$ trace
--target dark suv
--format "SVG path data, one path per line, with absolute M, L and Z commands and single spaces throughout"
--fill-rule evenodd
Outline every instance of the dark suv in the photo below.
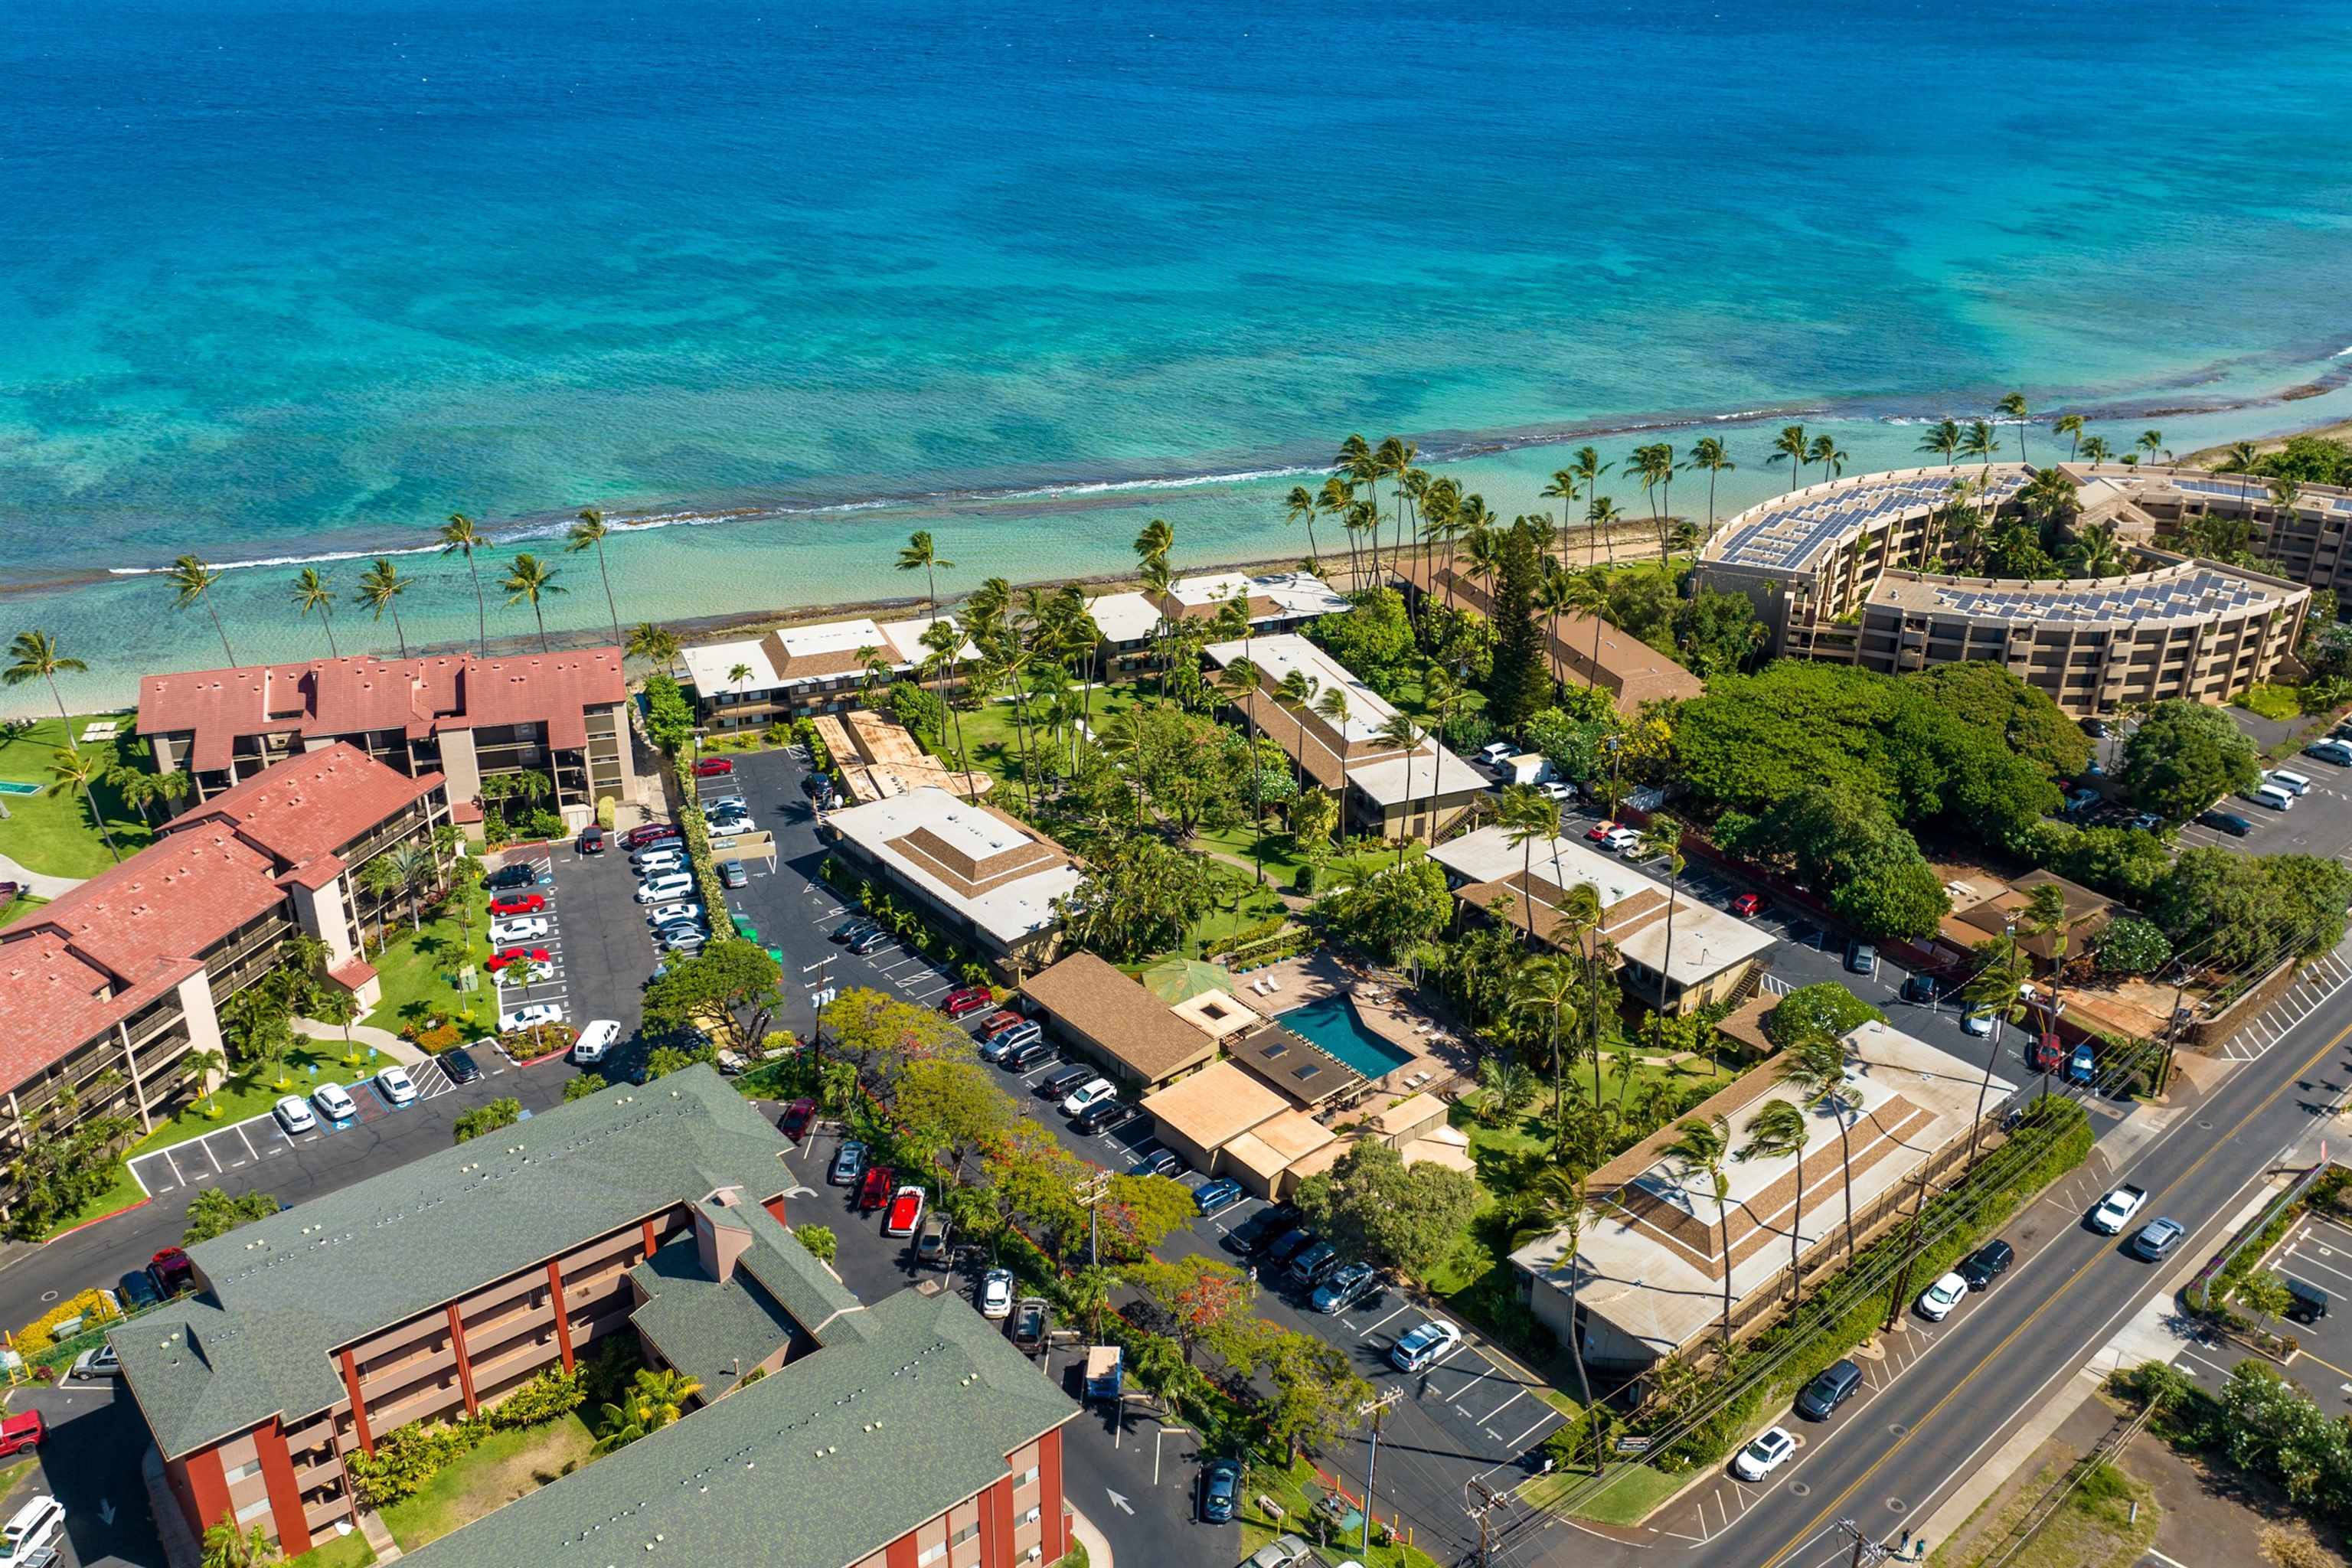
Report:
M 1811 1420 L 1825 1420 L 1861 1388 L 1864 1379 L 1860 1369 L 1853 1361 L 1842 1359 L 1818 1375 L 1796 1398 L 1795 1407 L 1799 1414 Z
M 1986 1291 L 1993 1280 L 2009 1268 L 2014 1258 L 2013 1247 L 2004 1240 L 1994 1240 L 1984 1245 L 1959 1264 L 1957 1271 L 1973 1291 Z

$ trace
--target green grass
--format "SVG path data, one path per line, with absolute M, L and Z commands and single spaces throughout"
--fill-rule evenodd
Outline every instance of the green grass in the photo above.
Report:
M 1240 899 L 1236 907 L 1230 903 L 1229 896 L 1221 898 L 1214 908 L 1188 931 L 1182 952 L 1188 956 L 1198 956 L 1207 943 L 1288 912 L 1273 890 L 1252 889 Z M 1248 888 L 1248 873 L 1234 868 L 1243 886 Z
M 26 1458 L 0 1469 L 0 1499 L 6 1499 L 21 1485 L 33 1471 L 37 1461 L 34 1458 Z
M 32 910 L 46 904 L 47 900 L 31 894 L 23 894 L 11 900 L 4 907 L 0 907 L 0 928 L 4 928 Z
M 2295 689 L 2273 683 L 2256 684 L 2233 700 L 2234 704 L 2264 718 L 2276 721 L 2288 721 L 2303 716 L 2303 706 Z
M 1296 1533 L 1315 1543 L 1321 1540 L 1312 1498 L 1324 1490 L 1310 1464 L 1301 1461 L 1286 1469 L 1266 1465 L 1252 1465 L 1245 1473 L 1238 1517 L 1244 1557 L 1283 1533 Z M 1352 1536 L 1347 1542 L 1333 1541 L 1324 1553 L 1326 1562 L 1355 1561 L 1369 1568 L 1438 1568 L 1434 1558 L 1403 1542 L 1359 1550 Z M 1265 1513 L 1257 1500 L 1270 1496 L 1286 1515 L 1278 1521 Z M 1407 1520 L 1398 1528 L 1401 1535 L 1412 1522 Z
M 397 1033 L 404 1025 L 437 1014 L 456 1016 L 473 1011 L 486 1034 L 495 1024 L 496 999 L 489 974 L 482 967 L 490 953 L 488 937 L 488 890 L 477 889 L 469 896 L 476 900 L 470 939 L 453 914 L 428 917 L 421 931 L 412 931 L 404 923 L 388 949 L 369 958 L 379 973 L 383 1000 L 362 1022 Z M 457 989 L 456 973 L 469 962 L 477 970 L 480 989 L 469 996 Z
M 33 871 L 87 879 L 115 863 L 79 790 L 56 795 L 0 796 L 9 816 L 0 823 L 0 852 Z M 146 766 L 146 745 L 127 733 L 134 714 L 75 715 L 69 721 L 52 717 L 36 721 L 29 729 L 0 742 L 0 780 L 50 784 L 53 753 L 74 737 L 78 748 L 106 762 Z M 98 806 L 114 837 L 116 848 L 126 858 L 151 841 L 152 832 L 112 784 L 101 782 L 93 786 Z M 127 730 L 112 742 L 79 747 L 78 737 L 91 718 L 117 720 Z
M 1021 730 L 1015 725 L 1013 704 L 991 698 L 974 708 L 960 710 L 951 719 L 943 736 L 921 736 L 930 752 L 955 765 L 954 749 L 959 730 L 974 768 L 998 780 L 998 787 L 1017 789 L 1021 750 Z M 1090 726 L 1096 736 L 1102 736 L 1114 718 L 1149 698 L 1150 692 L 1140 682 L 1097 688 L 1093 694 Z M 1032 756 L 1043 762 L 1056 742 L 1048 729 L 1033 727 L 1029 736 Z M 1066 758 L 1068 742 L 1066 732 L 1058 739 Z M 1033 704 L 1033 711 L 1043 712 L 1042 705 Z
M 533 1490 L 560 1475 L 567 1462 L 588 1463 L 593 1437 L 584 1422 L 574 1413 L 541 1426 L 495 1433 L 434 1477 L 416 1495 L 383 1508 L 380 1516 L 404 1551 L 413 1551 Z
M 1667 1475 L 1647 1465 L 1627 1465 L 1607 1482 L 1604 1489 L 1572 1510 L 1575 1516 L 1621 1527 L 1637 1524 L 1693 1478 L 1688 1475 Z M 1532 1482 L 1521 1495 L 1530 1506 L 1542 1508 L 1591 1479 L 1587 1474 L 1567 1475 L 1556 1472 Z
M 1268 877 L 1278 887 L 1287 890 L 1298 868 L 1307 862 L 1297 851 L 1295 839 L 1288 832 L 1277 830 L 1259 835 L 1244 822 L 1230 827 L 1196 834 L 1194 842 L 1197 847 L 1222 851 L 1246 862 L 1251 860 L 1254 849 L 1262 856 Z
M 331 1536 L 322 1544 L 288 1561 L 285 1568 L 364 1568 L 377 1560 L 362 1535 L 356 1531 L 342 1536 Z

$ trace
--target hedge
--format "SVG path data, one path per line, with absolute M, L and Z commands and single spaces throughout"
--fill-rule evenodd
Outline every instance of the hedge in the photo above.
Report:
M 1286 915 L 1266 919 L 1205 943 L 1202 949 L 1203 958 L 1213 958 L 1267 941 L 1279 933 L 1288 920 Z

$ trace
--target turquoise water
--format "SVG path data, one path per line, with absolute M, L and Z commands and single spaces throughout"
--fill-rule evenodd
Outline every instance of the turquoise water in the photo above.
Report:
M 138 572 L 188 550 L 236 564 L 215 595 L 238 658 L 325 651 L 286 601 L 295 561 L 411 548 L 461 509 L 507 540 L 488 571 L 591 503 L 649 526 L 608 550 L 622 621 L 865 600 L 908 587 L 885 563 L 910 527 L 938 533 L 952 583 L 1115 569 L 1144 518 L 1168 516 L 1188 563 L 1305 550 L 1278 498 L 1349 429 L 1408 434 L 1505 514 L 1531 508 L 1566 437 L 1622 458 L 1637 424 L 1726 434 L 1741 463 L 1717 498 L 1727 510 L 1786 481 L 1761 458 L 1784 410 L 1833 434 L 1858 468 L 1907 459 L 1919 418 L 1980 413 L 2004 390 L 2092 410 L 2114 440 L 2158 424 L 2174 447 L 2349 414 L 2352 14 L 2339 5 L 2029 4 L 1980 26 L 1927 4 L 1560 6 L 1129 5 L 913 0 L 769 12 L 699 0 L 526 7 L 465 0 L 25 2 L 0 37 L 10 129 L 0 159 L 0 578 L 14 626 L 46 626 L 94 665 L 71 699 L 126 695 L 137 670 L 219 661 L 212 627 Z M 412 642 L 470 636 L 474 597 L 459 563 L 417 553 L 401 613 Z M 550 621 L 579 631 L 608 616 L 593 565 L 571 558 Z M 394 637 L 346 611 L 334 630 L 346 649 Z M 528 634 L 530 613 L 492 600 L 493 633 Z
M 1349 1001 L 1343 996 L 1328 994 L 1277 1016 L 1275 1020 L 1368 1079 L 1378 1079 L 1415 1058 L 1363 1026 Z

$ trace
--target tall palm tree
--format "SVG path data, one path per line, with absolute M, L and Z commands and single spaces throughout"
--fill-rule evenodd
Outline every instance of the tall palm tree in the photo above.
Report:
M 1434 746 L 1428 808 L 1430 842 L 1433 847 L 1439 837 L 1437 805 L 1443 791 L 1443 770 L 1447 750 L 1442 739 L 1451 722 L 1467 710 L 1472 693 L 1439 666 L 1433 663 L 1423 668 L 1423 701 L 1433 723 L 1433 733 L 1439 742 Z
M 1809 1117 L 1798 1105 L 1779 1098 L 1765 1101 L 1750 1122 L 1748 1141 L 1738 1150 L 1736 1158 L 1743 1162 L 1755 1158 L 1793 1158 L 1795 1175 L 1794 1206 L 1790 1230 L 1792 1306 L 1801 1303 L 1801 1258 L 1804 1153 L 1811 1134 Z
M 1252 855 L 1257 884 L 1264 886 L 1265 879 L 1263 858 L 1263 807 L 1261 774 L 1255 752 L 1256 735 L 1264 732 L 1258 705 L 1264 699 L 1259 668 L 1245 655 L 1233 659 L 1219 672 L 1217 683 L 1229 700 L 1241 710 L 1251 732 L 1250 776 L 1252 810 Z
M 1710 541 L 1717 526 L 1716 487 L 1720 472 L 1736 470 L 1738 465 L 1730 457 L 1726 444 L 1717 437 L 1704 437 L 1695 442 L 1683 466 L 1685 469 L 1705 471 L 1708 477 L 1708 518 L 1705 538 Z
M 2161 430 L 2155 428 L 2149 428 L 2142 432 L 2137 442 L 2137 447 L 2147 454 L 2150 461 L 2161 456 L 2168 461 L 2170 455 L 2168 448 L 2164 447 Z
M 2125 565 L 2126 558 L 2118 542 L 2116 525 L 2107 521 L 2098 521 L 2084 526 L 2068 554 L 2074 567 L 2086 576 L 2095 578 L 2116 574 Z
M 1947 417 L 1929 428 L 1923 436 L 1917 448 L 1920 452 L 1942 456 L 1948 467 L 1952 465 L 1959 450 L 1964 437 L 1956 420 Z
M 1588 685 L 1600 686 L 1599 644 L 1606 623 L 1603 614 L 1609 604 L 1609 573 L 1603 568 L 1589 567 L 1573 576 L 1574 605 L 1589 615 L 1593 623 L 1593 640 Z M 1615 520 L 1616 513 L 1613 501 L 1609 497 L 1600 497 L 1591 504 L 1597 524 L 1603 526 Z
M 1569 1269 L 1570 1332 L 1566 1335 L 1575 1368 L 1582 1409 L 1589 1414 L 1594 1401 L 1581 1351 L 1581 1336 L 1574 1328 L 1580 1267 L 1579 1257 L 1581 1231 L 1590 1209 L 1586 1193 L 1587 1173 L 1549 1166 L 1528 1186 L 1536 1205 L 1526 1227 L 1511 1238 L 1515 1247 L 1539 1236 L 1565 1235 L 1562 1257 Z M 1603 1468 L 1598 1451 L 1593 1458 L 1596 1475 Z
M 487 656 L 487 608 L 476 555 L 477 550 L 486 548 L 488 542 L 474 521 L 462 513 L 453 513 L 438 531 L 442 555 L 456 550 L 464 555 L 478 598 L 478 652 Z
M 305 567 L 295 579 L 291 595 L 298 607 L 298 617 L 306 619 L 315 610 L 320 614 L 331 649 L 331 656 L 340 657 L 331 627 L 331 610 L 335 602 L 335 595 L 328 581 L 315 567 Z
M 1678 1125 L 1675 1135 L 1660 1152 L 1675 1163 L 1677 1179 L 1686 1184 L 1703 1175 L 1708 1182 L 1716 1200 L 1722 1266 L 1723 1342 L 1727 1352 L 1732 1341 L 1731 1318 L 1732 1300 L 1728 1231 L 1728 1185 L 1727 1163 L 1730 1154 L 1729 1124 L 1725 1117 L 1717 1115 L 1706 1118 L 1692 1117 Z
M 2012 925 L 1987 945 L 1997 950 L 1958 994 L 1974 1012 L 1992 1016 L 1994 1023 L 1972 1126 L 1968 1169 L 1973 1169 L 1980 1142 L 1984 1109 L 1994 1068 L 2000 1060 L 2005 1026 L 2024 1020 L 2029 1007 L 2019 988 L 2029 970 L 2029 960 Z M 2046 912 L 2053 906 L 2063 918 L 2063 896 L 2054 886 L 2047 886 L 2048 900 L 2040 897 L 2043 889 L 2036 889 L 2037 901 L 2028 906 Z
M 1412 774 L 1413 758 L 1426 733 L 1407 714 L 1397 712 L 1392 714 L 1375 737 L 1381 744 L 1403 751 L 1405 765 L 1405 820 L 1400 825 L 1396 865 L 1402 866 L 1411 832 Z
M 1855 1254 L 1855 1237 L 1852 1187 L 1853 1173 L 1850 1141 L 1851 1121 L 1857 1109 L 1846 1077 L 1851 1052 L 1843 1041 L 1824 1037 L 1812 1037 L 1788 1043 L 1778 1059 L 1776 1077 L 1798 1093 L 1801 1104 L 1808 1109 L 1827 1108 L 1836 1123 L 1841 1145 L 1841 1172 L 1844 1193 L 1846 1254 L 1850 1266 Z
M 1565 571 L 1548 572 L 1536 585 L 1532 596 L 1533 607 L 1546 615 L 1546 639 L 1552 658 L 1553 674 L 1556 682 L 1564 682 L 1565 677 L 1560 654 L 1562 640 L 1559 634 L 1558 617 L 1561 613 L 1577 608 L 1577 595 L 1574 574 Z
M 2017 423 L 2021 462 L 2028 461 L 2026 447 L 2026 428 L 2030 419 L 2030 413 L 2026 400 L 2021 392 L 2011 392 L 2002 397 L 1997 405 L 1997 411 L 2001 416 Z
M 1405 513 L 1413 486 L 1412 478 L 1418 471 L 1414 466 L 1418 447 L 1412 443 L 1392 436 L 1384 439 L 1374 455 L 1382 471 L 1391 481 L 1397 554 L 1401 557 L 1406 532 Z M 1420 482 L 1425 486 L 1426 476 L 1423 472 Z
M 1155 561 L 1163 562 L 1168 561 L 1174 537 L 1172 528 L 1164 519 L 1154 518 L 1149 521 L 1133 542 L 1132 547 L 1141 566 Z
M 2283 514 L 2293 514 L 2300 500 L 2301 484 L 2291 478 L 2280 477 L 2270 479 L 2267 488 L 2272 500 Z
M 533 609 L 543 654 L 549 650 L 544 624 L 542 601 L 544 596 L 562 594 L 568 591 L 554 582 L 555 573 L 530 552 L 517 554 L 501 584 L 509 605 L 527 600 Z
M 961 728 L 960 709 L 948 698 L 946 687 L 954 677 L 964 636 L 950 620 L 938 616 L 925 629 L 919 642 L 926 653 L 918 679 L 933 679 L 954 730 L 956 750 L 965 775 L 968 797 L 976 799 L 978 795 Z
M 590 508 L 582 510 L 566 534 L 566 553 L 593 549 L 596 554 L 604 587 L 606 594 L 614 639 L 618 644 L 621 636 L 605 560 L 604 542 L 610 530 L 600 510 Z
M 1815 437 L 1811 446 L 1809 457 L 1811 462 L 1822 465 L 1826 478 L 1834 479 L 1842 476 L 1843 468 L 1849 460 L 1849 455 L 1839 447 L 1831 437 L 1825 435 Z
M 895 564 L 898 571 L 922 570 L 926 573 L 929 610 L 931 615 L 937 616 L 936 570 L 951 569 L 956 563 L 940 557 L 932 536 L 929 531 L 917 531 L 910 534 L 908 543 L 898 552 Z
M 88 666 L 83 660 L 61 655 L 54 639 L 46 631 L 35 630 L 15 634 L 9 647 L 10 662 L 0 673 L 0 683 L 14 687 L 39 678 L 47 684 L 62 721 L 69 731 L 70 718 L 54 680 L 58 673 L 87 672 Z
M 1965 431 L 1958 455 L 1980 460 L 1983 466 L 1980 480 L 1983 489 L 1990 492 L 1990 465 L 1998 456 L 1998 439 L 1993 426 L 1985 420 L 1971 421 Z
M 673 632 L 652 622 L 644 622 L 633 626 L 627 636 L 625 648 L 626 657 L 640 658 L 665 670 L 676 660 L 680 651 L 680 641 Z
M 1582 985 L 1576 964 L 1563 955 L 1547 954 L 1529 960 L 1512 979 L 1511 1006 L 1517 1011 L 1538 1014 L 1547 1019 L 1554 1091 L 1555 1159 L 1564 1166 L 1568 1162 L 1567 1137 L 1569 1123 L 1561 1035 L 1564 1022 L 1572 1034 L 1576 1022 L 1576 998 Z
M 2089 460 L 2095 469 L 2114 456 L 2111 445 L 2102 437 L 2095 434 L 2081 441 L 2080 456 Z
M 1497 808 L 1497 822 L 1507 843 L 1523 850 L 1522 902 L 1527 942 L 1532 947 L 1537 932 L 1532 911 L 1532 849 L 1536 843 L 1556 837 L 1560 828 L 1559 808 L 1532 784 L 1510 784 L 1502 789 Z
M 1321 691 L 1314 700 L 1314 712 L 1329 723 L 1341 741 L 1338 748 L 1327 747 L 1333 758 L 1335 768 L 1344 780 L 1344 749 L 1346 745 L 1346 729 L 1350 714 L 1350 706 L 1346 691 L 1336 685 Z
M 1597 499 L 1597 482 L 1613 468 L 1613 464 L 1602 461 L 1595 447 L 1587 446 L 1579 448 L 1572 455 L 1569 472 L 1575 478 L 1585 496 Z M 1600 536 L 1592 531 L 1603 520 L 1588 508 L 1588 565 L 1598 564 Z M 1607 519 L 1613 521 L 1616 514 L 1612 502 Z M 1610 555 L 1613 563 L 1613 543 Z
M 1659 1004 L 1662 1013 L 1669 1007 L 1668 987 L 1671 983 L 1671 963 L 1675 908 L 1678 901 L 1679 879 L 1687 863 L 1681 848 L 1685 830 L 1679 818 L 1662 811 L 1653 816 L 1641 836 L 1640 849 L 1644 859 L 1661 855 L 1666 858 L 1669 868 L 1669 895 L 1664 935 L 1664 943 L 1659 984 Z
M 1785 458 L 1790 462 L 1790 491 L 1797 488 L 1803 469 L 1810 459 L 1811 449 L 1803 425 L 1792 424 L 1783 427 L 1775 439 L 1773 450 L 1767 459 L 1768 464 L 1777 464 Z
M 2260 451 L 2255 442 L 2240 440 L 2231 444 L 2228 463 L 2241 478 L 2241 496 L 2242 510 L 2251 517 L 2251 491 L 2254 466 Z
M 1316 497 L 1303 485 L 1293 486 L 1286 500 L 1286 520 L 1293 523 L 1304 522 L 1308 535 L 1310 549 L 1310 569 L 1319 572 L 1319 552 L 1315 540 L 1314 522 L 1319 510 Z
M 1328 519 L 1346 520 L 1352 514 L 1355 500 L 1353 484 L 1339 475 L 1328 476 L 1315 498 L 1318 510 Z M 1348 538 L 1349 552 L 1349 584 L 1351 588 L 1360 584 L 1360 563 L 1357 557 L 1353 531 L 1349 531 Z
M 1572 468 L 1563 468 L 1553 472 L 1549 480 L 1539 491 L 1540 498 L 1561 500 L 1561 514 L 1564 523 L 1569 516 L 1569 507 L 1582 495 L 1579 476 Z M 1568 568 L 1566 531 L 1562 529 L 1560 566 L 1564 570 Z
M 1364 486 L 1370 514 L 1370 566 L 1375 582 L 1381 571 L 1378 527 L 1377 484 L 1388 468 L 1379 451 L 1371 447 L 1360 434 L 1352 434 L 1344 440 L 1331 466 L 1355 484 Z
M 375 621 L 380 622 L 387 609 L 393 614 L 401 657 L 407 658 L 404 632 L 397 611 L 397 599 L 415 580 L 401 576 L 394 563 L 390 558 L 378 558 L 362 576 L 353 602 L 372 608 Z M 528 561 L 530 557 L 521 555 L 517 561 Z
M 163 574 L 175 589 L 175 608 L 184 608 L 201 602 L 210 616 L 230 664 L 235 666 L 236 658 L 209 592 L 223 574 L 193 554 L 183 554 Z
M 1638 446 L 1632 455 L 1630 471 L 1641 482 L 1653 514 L 1654 530 L 1657 536 L 1662 562 L 1667 555 L 1665 531 L 1657 492 L 1660 483 L 1670 482 L 1674 468 L 1672 447 L 1664 442 Z
M 2070 463 L 2079 457 L 2084 426 L 2084 419 L 2080 414 L 2067 413 L 2058 416 L 2053 423 L 2053 435 L 2067 437 L 2070 440 Z
M 50 770 L 53 782 L 44 793 L 52 795 L 77 790 L 82 793 L 93 824 L 98 827 L 113 860 L 119 864 L 121 858 L 94 795 L 94 784 L 106 777 L 108 767 L 93 756 L 86 756 L 69 745 L 54 750 Z

